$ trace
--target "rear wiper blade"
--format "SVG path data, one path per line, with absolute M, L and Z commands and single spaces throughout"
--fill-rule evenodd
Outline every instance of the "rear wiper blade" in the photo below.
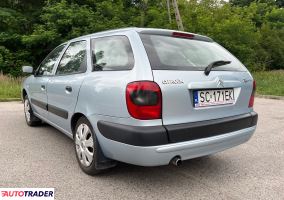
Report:
M 209 64 L 205 69 L 204 73 L 206 76 L 209 75 L 210 71 L 211 73 L 212 68 L 214 68 L 220 66 L 226 65 L 231 63 L 231 61 L 230 61 L 218 60 L 220 61 L 215 61 Z

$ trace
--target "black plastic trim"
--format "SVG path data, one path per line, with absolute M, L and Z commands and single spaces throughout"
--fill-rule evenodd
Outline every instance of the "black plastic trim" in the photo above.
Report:
M 246 114 L 223 118 L 217 119 L 198 122 L 189 123 L 173 125 L 166 125 L 165 127 L 167 130 L 169 137 L 169 142 L 172 143 L 180 142 L 199 139 L 220 135 L 228 133 L 251 127 L 256 125 L 258 116 L 256 112 L 252 112 Z
M 32 98 L 31 99 L 31 103 L 45 110 L 47 110 L 47 103 L 45 103 L 41 101 L 36 100 Z
M 154 146 L 159 145 L 168 144 L 168 141 L 166 129 L 162 126 L 131 126 L 114 123 L 110 122 L 102 121 L 98 121 L 97 125 L 99 130 L 103 135 L 105 137 L 112 140 L 127 144 L 138 146 Z
M 56 115 L 65 119 L 68 119 L 68 111 L 65 110 L 52 105 L 48 104 L 48 111 Z
M 65 110 L 49 104 L 45 103 L 41 101 L 36 100 L 32 98 L 31 99 L 31 103 L 43 109 L 48 111 L 49 112 L 54 114 L 65 119 L 68 119 L 68 111 Z
M 111 140 L 117 141 L 123 143 L 138 146 L 151 146 L 162 145 L 166 144 L 193 140 L 216 136 L 236 131 L 254 126 L 257 124 L 258 115 L 254 112 L 249 113 L 230 117 L 217 119 L 198 122 L 187 123 L 183 124 L 159 126 L 132 126 L 103 121 L 98 121 L 97 125 L 99 130 L 103 136 Z

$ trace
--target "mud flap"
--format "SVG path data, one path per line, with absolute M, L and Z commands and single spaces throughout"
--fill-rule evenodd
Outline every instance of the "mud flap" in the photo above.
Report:
M 114 167 L 117 165 L 117 162 L 104 156 L 104 155 L 101 148 L 99 143 L 96 137 L 96 159 L 97 157 L 96 161 L 95 166 L 97 170 L 102 170 Z

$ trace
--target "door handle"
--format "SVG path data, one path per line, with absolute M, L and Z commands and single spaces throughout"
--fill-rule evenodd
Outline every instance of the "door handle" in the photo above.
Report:
M 45 89 L 45 85 L 41 85 L 41 90 L 44 91 Z
M 65 89 L 67 93 L 68 91 L 68 93 L 72 92 L 72 87 L 70 86 L 66 86 Z

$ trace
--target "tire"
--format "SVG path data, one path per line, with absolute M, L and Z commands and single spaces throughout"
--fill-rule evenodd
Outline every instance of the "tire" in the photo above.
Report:
M 41 120 L 34 115 L 30 102 L 27 95 L 24 98 L 24 109 L 25 119 L 28 126 L 37 126 L 41 124 Z
M 76 157 L 80 167 L 85 173 L 92 176 L 96 175 L 100 173 L 105 170 L 100 170 L 96 169 L 97 157 L 96 150 L 97 152 L 96 137 L 92 127 L 89 121 L 85 117 L 81 117 L 77 122 L 74 135 L 74 144 Z

